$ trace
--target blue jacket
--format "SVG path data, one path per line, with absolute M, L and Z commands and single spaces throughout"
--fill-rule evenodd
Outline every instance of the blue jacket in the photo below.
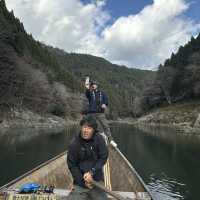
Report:
M 99 90 L 93 91 L 89 90 L 88 88 L 86 91 L 86 96 L 89 102 L 88 114 L 89 113 L 103 113 L 104 111 L 105 110 L 101 108 L 102 104 L 106 104 L 104 105 L 108 106 L 108 100 L 107 96 L 104 92 Z

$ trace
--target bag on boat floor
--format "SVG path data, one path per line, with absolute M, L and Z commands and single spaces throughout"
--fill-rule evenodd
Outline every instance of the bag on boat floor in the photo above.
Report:
M 19 193 L 34 193 L 38 191 L 38 190 L 41 186 L 39 184 L 35 183 L 27 183 L 23 185 L 22 185 L 19 191 Z

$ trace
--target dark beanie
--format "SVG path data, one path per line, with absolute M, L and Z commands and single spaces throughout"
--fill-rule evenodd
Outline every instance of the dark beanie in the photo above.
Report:
M 87 116 L 83 117 L 83 118 L 80 122 L 80 126 L 86 125 L 93 128 L 96 132 L 98 125 L 95 118 L 91 116 Z
M 91 85 L 95 85 L 99 86 L 99 85 L 98 81 L 92 80 L 91 83 Z

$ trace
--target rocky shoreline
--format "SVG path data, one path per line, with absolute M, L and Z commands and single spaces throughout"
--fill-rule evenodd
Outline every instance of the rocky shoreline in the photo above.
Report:
M 1 120 L 0 125 L 0 135 L 4 135 L 9 133 L 18 134 L 23 130 L 25 131 L 26 129 L 30 132 L 32 132 L 36 135 L 41 133 L 45 134 L 49 134 L 53 133 L 54 134 L 62 132 L 66 129 L 70 127 L 75 126 L 78 124 L 78 120 L 66 119 L 61 118 L 54 115 L 47 115 L 43 116 L 32 112 L 33 111 L 26 110 L 20 111 L 14 110 L 11 116 L 11 117 Z
M 172 105 L 157 109 L 148 114 L 141 117 L 136 120 L 135 120 L 134 124 L 139 127 L 147 126 L 158 127 L 163 127 L 163 128 L 167 127 L 175 129 L 178 133 L 190 135 L 200 135 L 200 111 L 199 102 L 187 102 L 189 103 L 185 103 Z
M 161 108 L 155 110 L 139 118 L 119 118 L 116 120 L 109 120 L 109 124 L 126 124 L 133 125 L 138 128 L 142 130 L 148 129 L 148 127 L 170 128 L 174 129 L 177 133 L 191 135 L 200 135 L 200 103 L 196 102 L 189 103 L 179 104 Z M 9 117 L 0 120 L 0 135 L 9 133 L 10 132 L 17 132 L 14 130 L 21 129 L 31 129 L 35 134 L 40 133 L 54 133 L 54 134 L 62 132 L 67 128 L 73 126 L 77 126 L 81 118 L 81 114 L 77 119 L 71 118 L 64 119 L 53 115 L 41 115 L 33 112 L 29 110 L 13 110 Z
M 118 123 L 124 124 L 122 123 L 133 125 L 138 128 L 145 131 L 149 128 L 170 128 L 174 130 L 178 133 L 188 135 L 200 135 L 200 105 L 199 101 L 192 102 L 176 104 L 159 108 L 156 109 L 145 115 L 138 118 L 133 118 L 119 119 L 115 121 L 110 121 L 110 123 Z

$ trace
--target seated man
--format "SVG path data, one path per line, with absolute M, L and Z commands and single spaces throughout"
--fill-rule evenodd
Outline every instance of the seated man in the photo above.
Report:
M 79 135 L 74 138 L 69 146 L 68 152 L 67 161 L 68 166 L 73 178 L 74 190 L 69 194 L 69 199 L 75 200 L 81 199 L 85 200 L 87 199 L 96 200 L 100 200 L 107 199 L 106 194 L 98 189 L 92 186 L 92 181 L 94 180 L 99 182 L 103 181 L 103 167 L 107 160 L 108 156 L 108 149 L 103 138 L 97 131 L 97 123 L 95 119 L 91 116 L 87 116 L 81 120 L 80 124 L 81 128 Z

